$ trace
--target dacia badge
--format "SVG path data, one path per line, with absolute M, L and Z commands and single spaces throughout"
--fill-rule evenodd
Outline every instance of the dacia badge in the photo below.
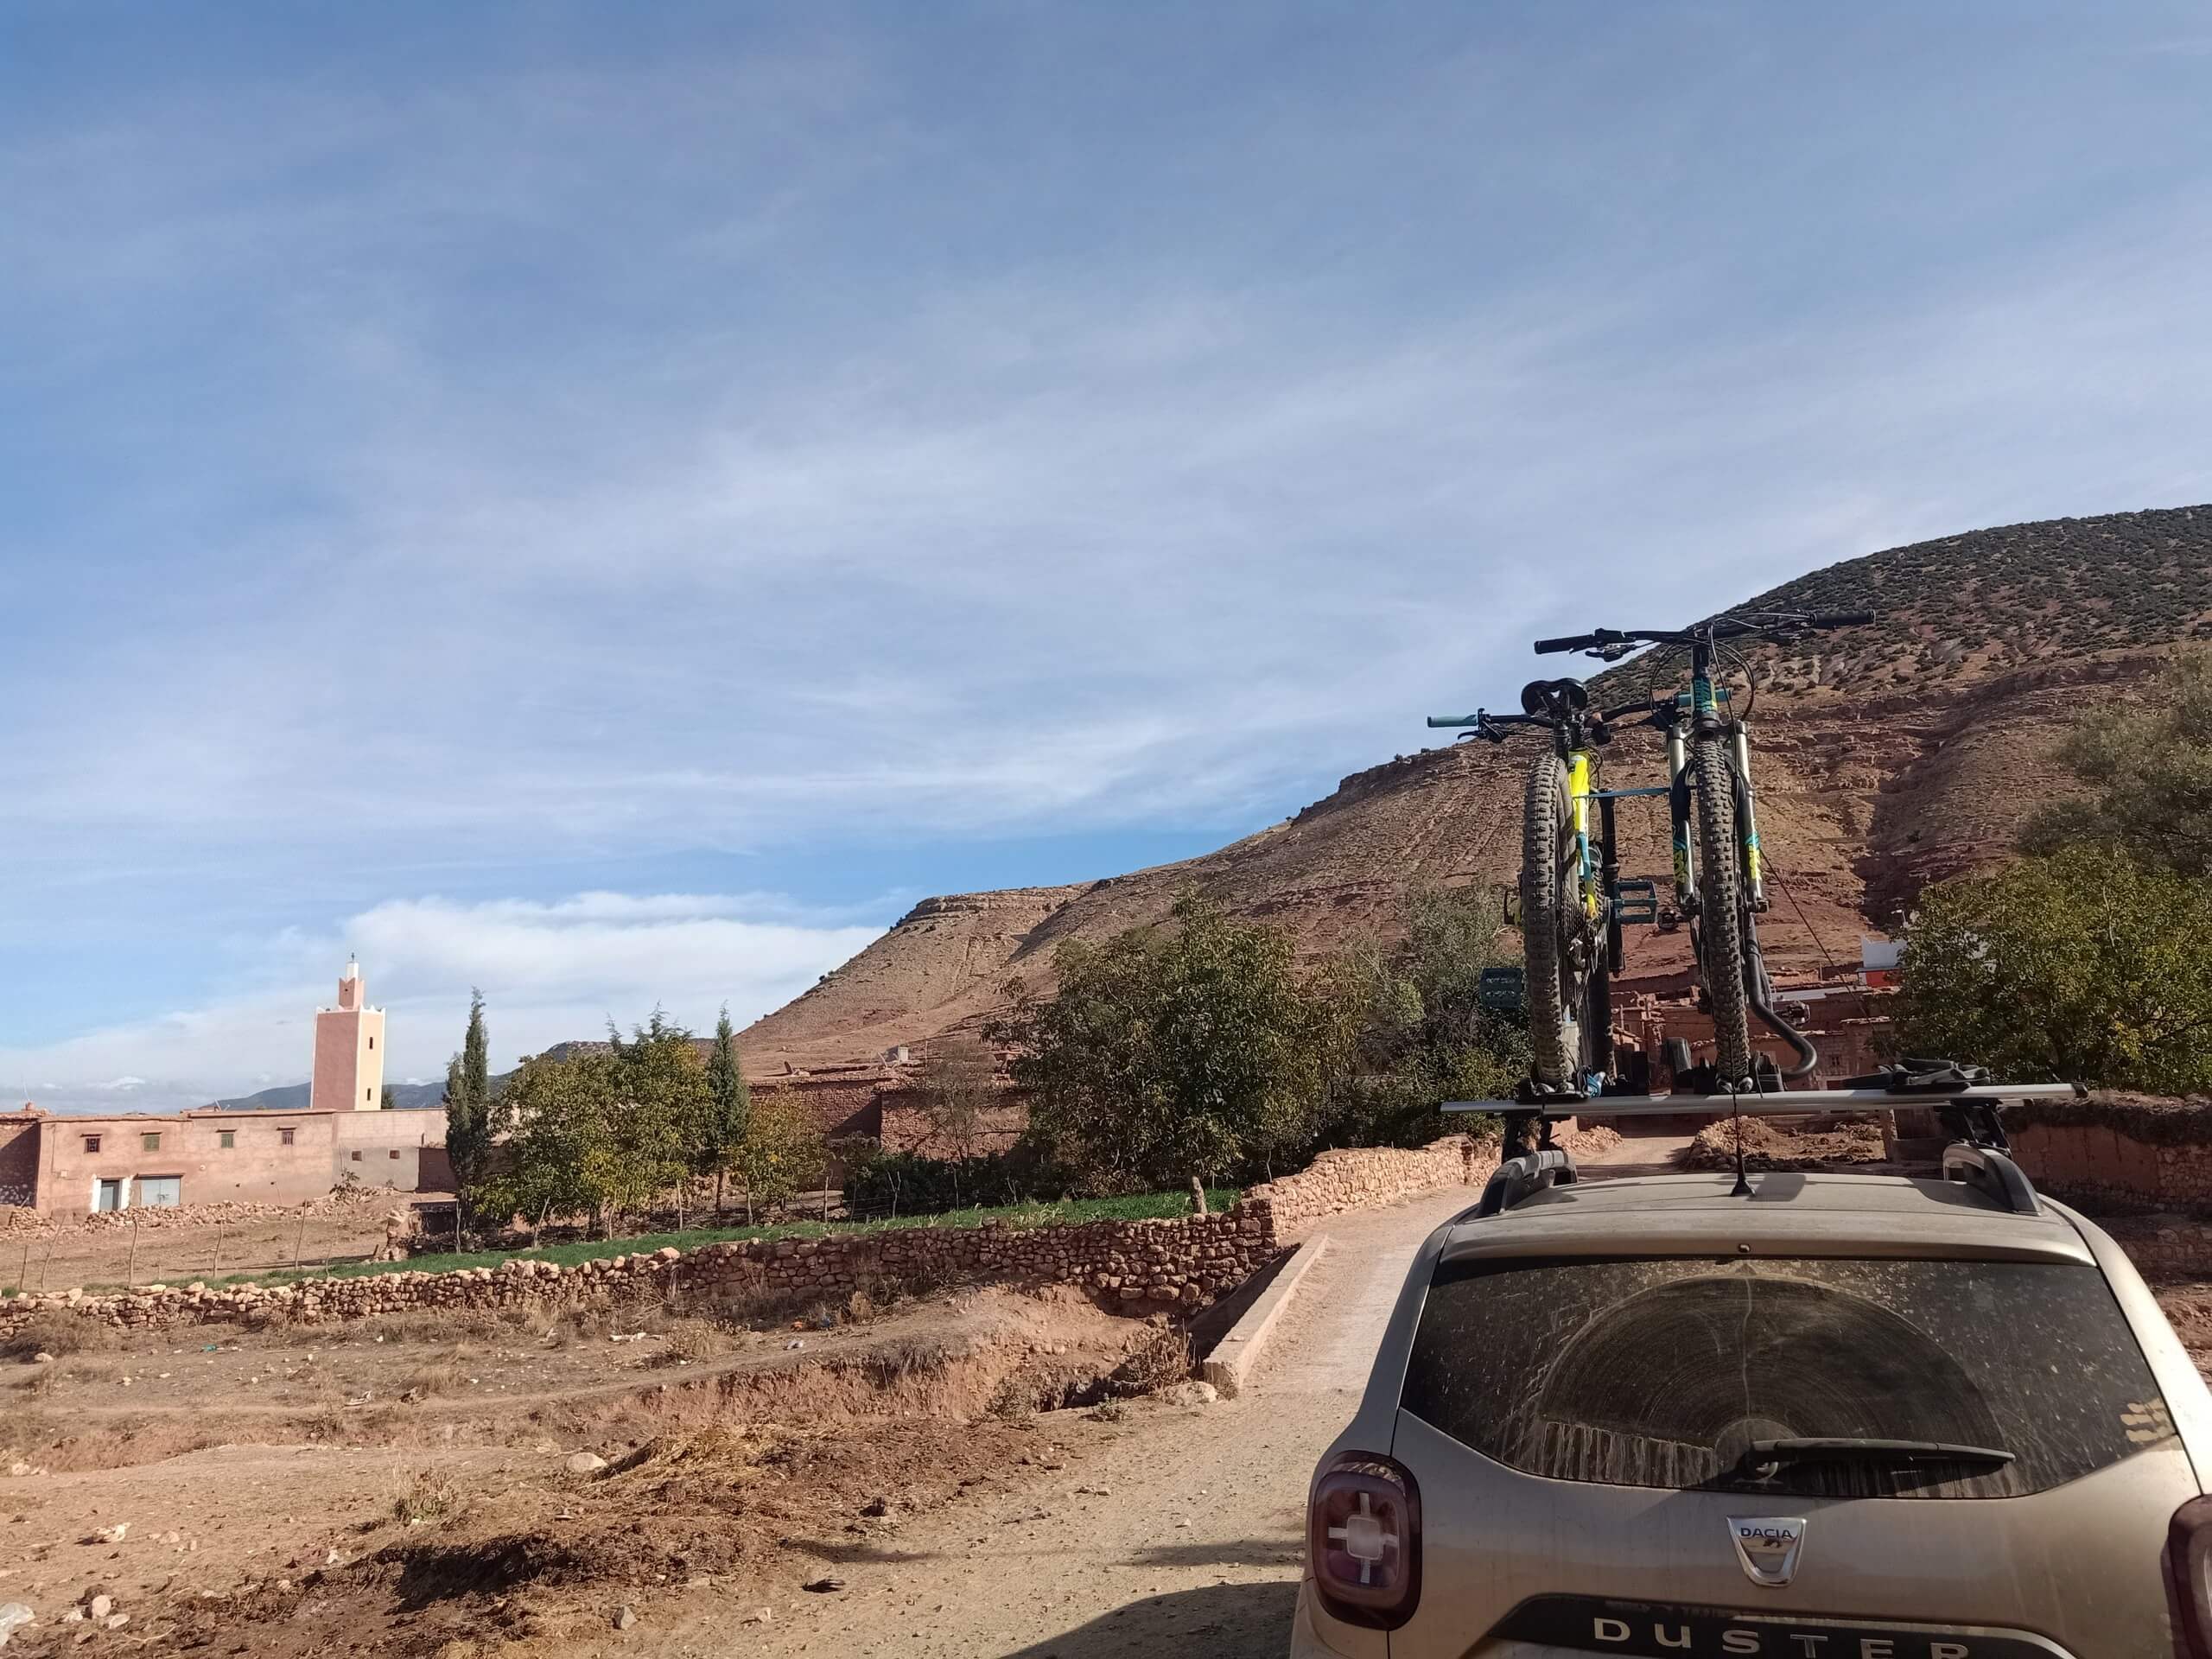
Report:
M 1730 1517 L 1727 1522 L 1740 1563 L 1753 1583 L 1771 1587 L 1786 1586 L 1794 1578 L 1808 1523 L 1803 1517 Z

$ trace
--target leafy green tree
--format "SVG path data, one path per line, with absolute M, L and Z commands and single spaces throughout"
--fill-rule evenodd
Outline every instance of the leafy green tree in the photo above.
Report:
M 677 1189 L 679 1226 L 683 1211 L 682 1188 L 700 1162 L 700 1150 L 709 1134 L 709 1084 L 690 1032 L 671 1020 L 657 1007 L 645 1025 L 634 1027 L 627 1039 L 609 1022 L 609 1051 L 624 1108 L 607 1144 L 610 1160 L 602 1177 L 615 1194 L 613 1200 L 620 1211 L 644 1210 L 660 1194 Z
M 447 1123 L 446 1149 L 455 1176 L 459 1201 L 466 1211 L 471 1192 L 485 1184 L 492 1173 L 493 1149 L 500 1126 L 496 1119 L 488 1073 L 488 1047 L 484 1000 L 480 990 L 472 989 L 470 1009 L 462 1049 L 449 1060 L 445 1093 Z
M 2107 707 L 2088 715 L 2061 744 L 2055 757 L 2084 791 L 2075 798 L 2054 803 L 2031 816 L 2020 836 L 2024 850 L 2044 855 L 2072 843 L 2095 842 L 2119 847 L 2141 865 L 2199 877 L 2212 875 L 2212 652 L 2197 652 L 2174 658 L 2145 702 Z
M 735 1152 L 734 1168 L 745 1185 L 747 1222 L 753 1221 L 757 1209 L 772 1210 L 788 1205 L 800 1191 L 823 1174 L 826 1154 L 823 1138 L 805 1109 L 788 1090 L 774 1088 L 753 1102 L 747 1135 Z
M 1008 987 L 1014 1006 L 986 1034 L 1014 1049 L 1011 1073 L 1030 1098 L 1032 1129 L 1086 1186 L 1109 1193 L 1262 1169 L 1315 1141 L 1332 1077 L 1343 1062 L 1346 1027 L 1336 1002 L 1300 979 L 1290 940 L 1274 929 L 1233 923 L 1217 905 L 1189 891 L 1178 898 L 1168 925 L 1132 930 L 1100 943 L 1070 942 L 1055 957 L 1060 989 L 1050 1001 L 1037 999 L 1018 981 Z
M 751 1112 L 750 1095 L 743 1073 L 726 1003 L 720 1011 L 713 1046 L 706 1066 L 708 1103 L 699 1154 L 700 1172 L 714 1175 L 715 1185 L 715 1207 L 718 1216 L 723 1209 L 726 1179 L 747 1137 Z
M 1332 972 L 1338 995 L 1356 1027 L 1351 1062 L 1334 1086 L 1327 1137 L 1341 1145 L 1420 1144 L 1451 1128 L 1438 1110 L 1446 1101 L 1509 1097 L 1529 1065 L 1525 1027 L 1518 1019 L 1483 1007 L 1478 991 L 1484 968 L 1517 963 L 1518 952 L 1505 948 L 1489 894 L 1464 888 L 1417 892 L 1408 902 L 1406 937 L 1393 950 L 1357 950 L 1346 953 Z
M 618 1070 L 610 1054 L 584 1052 L 557 1058 L 543 1055 L 526 1059 L 509 1080 L 501 1101 L 512 1116 L 512 1130 L 500 1170 L 480 1189 L 483 1209 L 526 1217 L 535 1231 L 550 1216 L 585 1213 L 602 1223 L 623 1188 L 607 1175 L 620 1159 L 616 1124 L 623 1109 Z
M 1904 1049 L 1986 1065 L 2007 1081 L 2057 1079 L 2180 1095 L 2212 1089 L 2212 882 L 2139 865 L 2114 847 L 2079 844 L 1989 874 L 1955 878 L 1927 888 L 1905 935 L 1897 1028 Z

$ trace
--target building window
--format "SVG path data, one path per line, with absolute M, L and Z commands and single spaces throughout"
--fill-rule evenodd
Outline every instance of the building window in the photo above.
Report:
M 102 1137 L 98 1135 L 85 1135 L 83 1138 L 84 1153 L 96 1154 L 101 1151 Z
M 368 1048 L 373 1052 L 375 1046 L 375 1038 L 372 1034 L 367 1040 Z
M 398 1160 L 401 1155 L 398 1149 L 394 1148 L 388 1151 L 388 1158 L 392 1160 Z
M 221 1149 L 232 1149 L 235 1146 L 235 1130 L 226 1130 L 219 1131 L 219 1145 Z
M 290 1128 L 279 1128 L 280 1143 L 284 1146 L 291 1146 L 295 1144 L 296 1129 Z
M 350 1152 L 349 1158 L 351 1161 L 361 1161 L 362 1154 L 358 1148 Z
M 158 1132 L 142 1133 L 142 1149 L 149 1152 L 157 1151 L 161 1148 L 162 1136 Z
M 373 1089 L 370 1087 L 365 1087 L 364 1096 L 365 1101 L 373 1102 Z

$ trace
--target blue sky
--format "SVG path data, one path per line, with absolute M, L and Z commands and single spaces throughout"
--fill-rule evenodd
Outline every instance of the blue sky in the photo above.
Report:
M 1347 772 L 1421 744 L 1427 710 L 1511 696 L 1533 635 L 1583 623 L 1688 615 L 1840 556 L 1982 524 L 2212 499 L 2212 21 L 2199 5 L 762 6 L 15 4 L 0 11 L 0 1095 L 64 1106 L 175 1105 L 305 1075 L 308 1020 L 352 946 L 390 1008 L 396 1072 L 431 1076 L 454 1045 L 467 985 L 484 986 L 502 1058 L 664 1002 L 690 1021 L 773 1007 L 929 892 L 1077 879 L 1198 851 L 1293 811 Z

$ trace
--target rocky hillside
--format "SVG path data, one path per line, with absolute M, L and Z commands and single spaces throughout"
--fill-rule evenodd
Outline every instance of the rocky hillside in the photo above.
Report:
M 2005 526 L 1879 552 L 1802 576 L 1747 601 L 1749 608 L 1877 608 L 1877 624 L 1824 639 L 1816 648 L 1750 651 L 1764 838 L 1782 880 L 1762 935 L 1777 971 L 1817 973 L 1826 960 L 1855 963 L 1860 932 L 1886 927 L 1924 883 L 2002 855 L 2021 817 L 2053 786 L 2044 760 L 2057 734 L 2091 701 L 2128 694 L 2179 644 L 2212 639 L 2212 505 Z M 1425 884 L 1510 886 L 1518 865 L 1519 778 L 1530 753 L 1526 741 L 1498 750 L 1467 744 L 1426 751 L 1358 773 L 1294 818 L 1203 857 L 1094 882 L 932 899 L 809 992 L 749 1029 L 746 1052 L 755 1063 L 816 1064 L 865 1058 L 987 1017 L 1010 973 L 1047 981 L 1054 947 L 1160 917 L 1180 887 L 1192 883 L 1240 913 L 1288 927 L 1311 952 L 1395 928 L 1408 890 Z M 1624 807 L 1626 870 L 1663 878 L 1665 820 L 1656 803 Z M 1658 779 L 1656 738 L 1637 733 L 1608 751 L 1608 780 L 1621 787 Z M 1601 693 L 1617 702 L 1675 669 L 1656 652 L 1608 671 Z M 1630 973 L 1680 966 L 1685 936 L 1632 931 Z M 1562 672 L 1588 659 L 1555 658 Z

